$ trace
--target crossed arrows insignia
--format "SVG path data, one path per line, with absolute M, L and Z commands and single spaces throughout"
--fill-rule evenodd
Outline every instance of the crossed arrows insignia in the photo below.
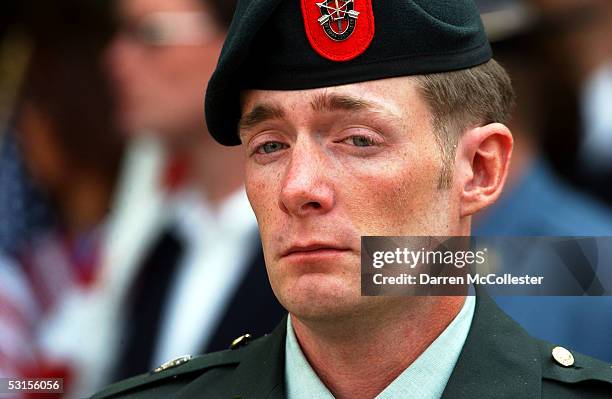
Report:
M 341 30 L 341 20 L 345 18 L 345 14 L 352 18 L 358 18 L 359 12 L 352 10 L 347 11 L 346 9 L 348 5 L 353 3 L 355 0 L 350 0 L 342 2 L 342 0 L 335 0 L 335 6 L 329 6 L 329 1 L 324 1 L 316 4 L 320 7 L 322 12 L 324 8 L 328 11 L 328 14 L 322 15 L 317 21 L 322 25 L 326 24 L 330 19 L 333 21 L 338 21 L 338 26 Z

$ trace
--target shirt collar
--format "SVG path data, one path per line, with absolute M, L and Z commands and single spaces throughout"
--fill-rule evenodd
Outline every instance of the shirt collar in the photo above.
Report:
M 460 354 L 470 329 L 475 308 L 476 296 L 467 296 L 461 311 L 449 325 L 423 353 L 386 388 L 375 398 L 380 399 L 404 397 L 435 398 L 440 398 L 446 386 Z M 333 396 L 318 377 L 306 359 L 298 343 L 291 325 L 290 317 L 287 318 L 285 381 L 287 385 L 287 399 L 304 399 L 316 397 L 322 399 L 333 399 Z
M 204 195 L 193 189 L 186 189 L 179 191 L 172 196 L 170 204 L 170 211 L 178 229 L 178 234 L 186 241 L 198 243 L 211 235 L 215 237 L 223 237 L 224 241 L 233 242 L 236 238 L 250 234 L 257 226 L 256 220 L 243 186 L 222 201 L 216 208 L 212 208 Z

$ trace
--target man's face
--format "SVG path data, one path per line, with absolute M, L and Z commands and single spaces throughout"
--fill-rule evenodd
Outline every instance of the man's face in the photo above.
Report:
M 240 134 L 248 157 L 246 167 L 246 190 L 258 220 L 271 284 L 280 301 L 291 313 L 304 317 L 335 317 L 352 314 L 378 302 L 360 296 L 360 237 L 368 235 L 452 235 L 458 233 L 459 197 L 457 188 L 439 190 L 438 183 L 442 162 L 441 151 L 435 139 L 427 106 L 416 90 L 414 79 L 395 78 L 321 89 L 298 91 L 249 91 L 244 93 Z
M 202 93 L 212 73 L 221 48 L 223 37 L 211 13 L 200 0 L 120 0 L 118 9 L 120 28 L 108 51 L 107 59 L 119 102 L 120 121 L 123 128 L 130 132 L 152 130 L 170 140 L 180 140 L 182 134 L 199 132 L 203 126 L 202 111 Z

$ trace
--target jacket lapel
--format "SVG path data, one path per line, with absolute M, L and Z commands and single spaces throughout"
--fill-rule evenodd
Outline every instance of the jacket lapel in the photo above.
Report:
M 471 328 L 460 356 L 443 394 L 442 399 L 491 397 L 500 398 L 513 398 L 535 399 L 541 397 L 541 360 L 536 341 L 532 338 L 515 322 L 502 312 L 483 289 L 477 289 L 476 308 Z

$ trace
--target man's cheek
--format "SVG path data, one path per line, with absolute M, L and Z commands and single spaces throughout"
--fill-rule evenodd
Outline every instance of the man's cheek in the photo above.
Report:
M 427 222 L 430 218 L 431 211 L 435 206 L 434 201 L 436 201 L 430 181 L 412 181 L 407 178 L 394 180 L 387 183 L 380 182 L 360 204 L 353 202 L 353 207 L 360 221 L 362 235 L 393 235 L 416 234 L 425 231 Z
M 245 187 L 249 201 L 257 218 L 260 225 L 271 212 L 270 205 L 278 203 L 273 197 L 272 187 L 266 185 L 263 180 L 257 180 L 247 175 L 246 180 L 247 183 Z
M 404 223 L 405 218 L 403 214 L 412 207 L 410 199 L 405 196 L 404 190 L 393 184 L 389 185 L 380 183 L 375 187 L 369 187 L 364 196 L 349 196 L 347 200 L 349 211 L 351 218 L 359 230 L 359 235 L 387 235 L 397 231 L 398 227 Z

